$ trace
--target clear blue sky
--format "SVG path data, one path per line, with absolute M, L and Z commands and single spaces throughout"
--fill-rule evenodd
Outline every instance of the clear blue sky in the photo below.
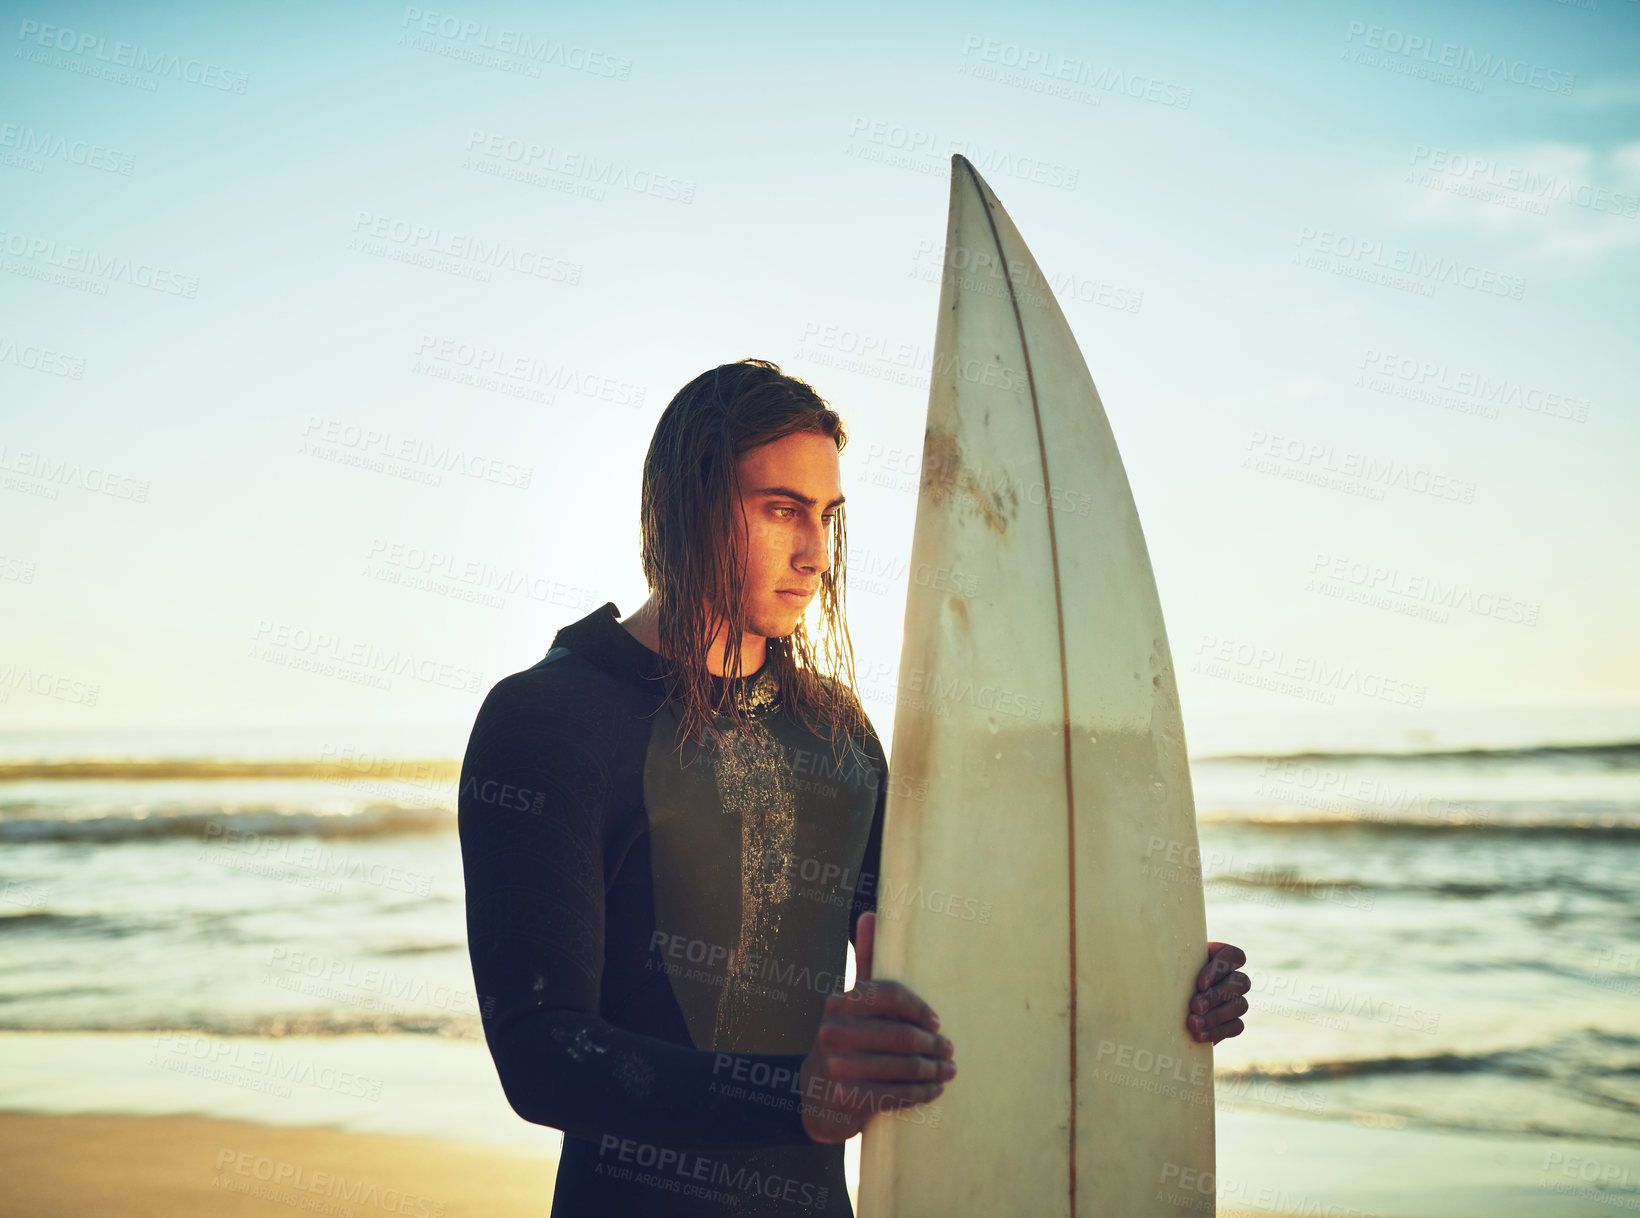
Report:
M 0 92 L 0 615 L 1 727 L 54 729 L 283 723 L 469 723 L 484 688 L 542 655 L 558 627 L 608 599 L 629 613 L 644 594 L 635 551 L 639 466 L 656 418 L 675 389 L 712 363 L 758 354 L 812 380 L 851 425 L 843 467 L 855 556 L 851 618 L 861 670 L 889 672 L 897 655 L 939 267 L 952 150 L 977 162 L 1057 286 L 1113 422 L 1147 532 L 1191 729 L 1202 715 L 1387 716 L 1406 727 L 1465 708 L 1633 707 L 1640 702 L 1636 346 L 1640 252 L 1640 3 L 1512 4 L 1063 5 L 781 8 L 768 6 L 7 6 Z M 420 668 L 373 688 L 361 654 L 414 655 Z M 456 599 L 476 578 L 502 581 L 495 605 Z M 1329 704 L 1316 666 L 1357 675 Z M 1413 711 L 1383 689 L 1421 690 Z M 867 705 L 886 735 L 891 706 Z

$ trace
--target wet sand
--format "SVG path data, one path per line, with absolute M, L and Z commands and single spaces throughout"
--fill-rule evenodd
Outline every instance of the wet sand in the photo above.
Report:
M 139 1218 L 201 1218 L 300 1213 L 368 1218 L 377 1215 L 404 1215 L 413 1218 L 459 1218 L 464 1215 L 498 1218 L 541 1218 L 549 1212 L 556 1158 L 436 1139 L 357 1133 L 324 1126 L 276 1126 L 189 1116 L 64 1115 L 0 1112 L 0 1180 L 4 1180 L 4 1212 L 14 1218 L 119 1214 Z

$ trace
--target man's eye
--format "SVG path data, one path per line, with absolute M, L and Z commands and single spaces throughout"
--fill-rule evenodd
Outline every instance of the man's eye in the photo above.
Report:
M 837 518 L 838 513 L 822 514 L 822 521 L 824 526 L 830 527 Z M 776 506 L 772 509 L 777 513 L 797 513 L 798 509 L 788 506 Z

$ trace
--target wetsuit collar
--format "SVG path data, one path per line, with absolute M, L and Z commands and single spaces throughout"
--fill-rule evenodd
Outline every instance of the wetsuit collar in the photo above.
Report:
M 620 613 L 614 602 L 605 602 L 602 606 L 558 631 L 553 638 L 552 648 L 564 647 L 588 660 L 600 669 L 638 684 L 664 692 L 664 664 L 661 656 L 640 642 L 619 623 Z M 766 654 L 764 663 L 756 672 L 737 679 L 735 685 L 740 689 L 767 671 L 769 666 Z M 725 680 L 713 674 L 714 684 L 720 687 Z

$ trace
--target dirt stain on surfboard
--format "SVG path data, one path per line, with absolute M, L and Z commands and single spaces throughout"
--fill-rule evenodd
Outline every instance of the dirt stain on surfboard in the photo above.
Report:
M 995 533 L 1006 535 L 1009 523 L 1017 516 L 1019 498 L 1017 487 L 999 478 L 984 478 L 965 462 L 960 444 L 952 433 L 932 429 L 925 432 L 921 487 L 930 493 L 936 503 L 943 507 L 950 503 L 969 503 Z M 987 481 L 999 484 L 991 488 L 986 485 Z

